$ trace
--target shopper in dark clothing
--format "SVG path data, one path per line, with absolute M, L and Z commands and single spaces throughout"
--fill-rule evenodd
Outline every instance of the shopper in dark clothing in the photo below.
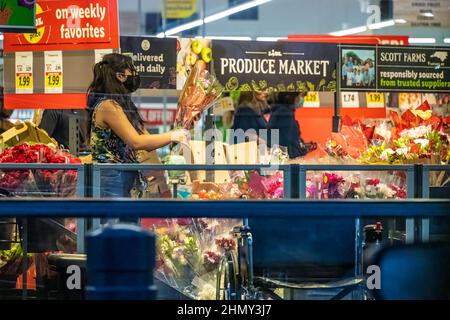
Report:
M 88 110 L 72 110 L 68 109 L 66 110 L 46 109 L 43 114 L 39 127 L 44 130 L 61 145 L 62 145 L 66 148 L 70 148 L 70 119 L 72 118 L 78 120 L 78 139 L 79 143 L 78 148 L 80 152 L 89 150 L 89 130 L 90 116 Z
M 263 116 L 269 109 L 267 101 L 267 94 L 264 92 L 255 92 L 251 91 L 249 92 L 241 92 L 239 103 L 234 115 L 233 126 L 234 131 L 241 129 L 250 136 L 251 130 L 254 130 L 256 141 L 260 138 L 261 130 L 267 130 L 267 122 Z M 241 142 L 243 141 L 231 141 L 231 143 Z
M 305 149 L 301 147 L 302 142 L 300 129 L 298 123 L 295 119 L 295 109 L 294 104 L 297 95 L 295 93 L 287 92 L 278 93 L 278 98 L 275 105 L 272 106 L 270 120 L 268 126 L 270 130 L 278 130 L 278 135 L 279 139 L 278 144 L 281 146 L 287 147 L 289 156 L 291 159 L 306 155 Z M 274 133 L 271 132 L 270 136 L 273 137 Z M 275 144 L 275 141 L 271 141 L 271 144 Z

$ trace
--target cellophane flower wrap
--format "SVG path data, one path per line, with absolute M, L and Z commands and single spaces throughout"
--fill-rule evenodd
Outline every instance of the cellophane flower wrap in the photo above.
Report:
M 178 103 L 175 123 L 175 127 L 190 130 L 194 127 L 194 123 L 196 118 L 215 103 L 220 97 L 224 89 L 224 88 L 215 77 L 206 70 L 206 65 L 201 61 L 197 61 L 192 69 L 180 95 Z
M 17 195 L 23 195 L 27 196 L 32 195 L 46 196 L 69 197 L 75 195 L 77 174 L 77 170 L 27 170 L 3 170 L 0 174 L 0 187 L 9 191 Z M 66 152 L 44 144 L 21 144 L 6 149 L 0 155 L 0 163 L 68 163 L 72 164 L 81 163 L 79 159 L 72 156 Z
M 306 191 L 306 198 L 309 199 L 406 199 L 406 177 L 404 172 L 363 172 L 325 172 L 307 176 Z
M 153 226 L 157 237 L 157 256 L 156 277 L 162 281 L 190 298 L 202 300 L 212 300 L 216 298 L 216 283 L 218 268 L 224 254 L 227 250 L 236 250 L 236 243 L 231 234 L 232 229 L 236 226 L 242 225 L 242 221 L 234 219 L 197 219 L 185 218 L 183 219 L 169 219 L 161 221 Z

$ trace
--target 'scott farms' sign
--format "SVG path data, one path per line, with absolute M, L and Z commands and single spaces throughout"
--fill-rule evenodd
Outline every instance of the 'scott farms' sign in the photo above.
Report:
M 342 90 L 355 91 L 361 90 L 366 91 L 370 90 L 412 92 L 450 92 L 450 49 L 446 48 L 419 47 L 355 46 L 341 46 L 341 86 Z
M 287 91 L 294 92 L 309 90 L 310 91 L 334 91 L 336 86 L 336 70 L 335 66 L 338 59 L 338 53 L 336 49 L 336 45 L 330 44 L 300 43 L 289 43 L 285 42 L 269 43 L 241 41 L 213 41 L 212 47 L 213 53 L 215 74 L 221 83 L 225 84 L 227 90 L 240 90 L 244 91 L 257 90 L 267 90 L 271 92 Z
M 450 64 L 449 49 L 439 48 L 386 48 L 380 47 L 378 50 L 378 85 L 379 89 L 393 91 L 397 90 L 404 91 L 450 91 Z

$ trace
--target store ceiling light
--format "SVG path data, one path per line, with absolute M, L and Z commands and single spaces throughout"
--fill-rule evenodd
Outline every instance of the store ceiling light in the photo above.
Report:
M 376 23 L 370 24 L 367 26 L 362 26 L 351 28 L 329 33 L 329 35 L 338 36 L 343 36 L 360 33 L 365 32 L 368 30 L 373 30 L 393 26 L 396 24 L 402 24 L 407 22 L 406 20 L 402 19 L 396 19 L 394 20 L 388 20 Z
M 254 0 L 228 9 L 218 13 L 209 16 L 204 19 L 204 22 L 207 23 L 213 22 L 239 12 L 258 6 L 273 1 L 271 0 Z
M 342 30 L 330 33 L 328 34 L 335 36 L 342 36 L 359 33 L 367 31 L 367 26 L 361 26 L 359 27 L 358 27 L 347 29 Z
M 434 17 L 434 14 L 430 12 L 426 12 L 419 14 L 423 16 L 426 17 Z
M 382 22 L 371 24 L 368 27 L 368 29 L 371 30 L 379 29 L 395 25 L 395 21 L 393 20 L 387 20 Z
M 445 43 L 449 43 L 450 45 L 450 38 L 444 38 L 443 41 Z
M 256 40 L 259 41 L 276 42 L 276 41 L 288 39 L 287 37 L 257 37 Z
M 178 33 L 184 31 L 200 26 L 203 24 L 203 20 L 202 19 L 198 19 L 188 23 L 184 24 L 178 26 L 165 31 L 164 33 L 166 37 L 167 36 L 173 35 Z
M 426 44 L 431 44 L 436 43 L 436 39 L 434 38 L 414 38 L 410 37 L 408 40 L 409 43 L 412 44 L 419 44 L 417 43 Z
M 176 34 L 180 32 L 184 31 L 221 19 L 236 13 L 244 11 L 251 8 L 256 7 L 261 5 L 273 1 L 271 0 L 255 0 L 236 6 L 206 17 L 204 19 L 200 19 L 184 24 L 178 26 L 167 30 L 164 32 L 158 34 L 161 38 L 161 34 L 168 36 Z

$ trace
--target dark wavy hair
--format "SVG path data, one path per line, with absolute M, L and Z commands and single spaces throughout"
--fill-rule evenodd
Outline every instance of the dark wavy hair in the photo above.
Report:
M 87 103 L 91 116 L 96 105 L 100 99 L 111 99 L 118 103 L 125 113 L 128 119 L 135 129 L 140 133 L 144 133 L 144 123 L 134 103 L 131 98 L 131 94 L 117 78 L 116 73 L 124 73 L 126 69 L 130 69 L 132 72 L 136 72 L 132 59 L 128 56 L 116 53 L 112 53 L 104 56 L 102 60 L 94 65 L 93 70 L 93 80 L 88 89 L 88 99 Z

